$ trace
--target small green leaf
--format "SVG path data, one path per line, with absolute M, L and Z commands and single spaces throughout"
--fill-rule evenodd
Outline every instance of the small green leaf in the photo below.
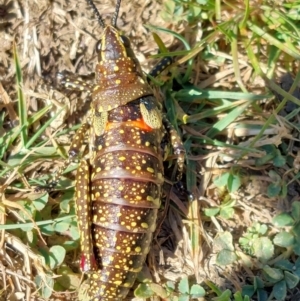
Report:
M 219 233 L 217 237 L 214 240 L 214 245 L 216 249 L 221 250 L 226 249 L 231 251 L 235 251 L 234 250 L 232 239 L 232 236 L 230 232 L 224 231 L 226 232 Z
M 213 182 L 216 186 L 221 188 L 222 187 L 227 187 L 228 180 L 230 175 L 231 174 L 227 172 L 225 173 L 224 173 L 214 179 Z
M 223 249 L 225 250 L 222 250 L 217 254 L 216 263 L 222 266 L 225 266 L 230 264 L 236 261 L 237 259 L 237 257 L 235 253 L 234 252 L 227 249 Z
M 281 213 L 273 218 L 272 221 L 275 226 L 278 227 L 292 226 L 294 223 L 294 219 L 287 213 Z
M 70 201 L 69 199 L 66 199 L 62 200 L 59 204 L 61 211 L 61 212 L 65 213 L 69 213 L 70 211 Z
M 70 223 L 62 221 L 63 222 L 56 223 L 54 226 L 54 230 L 57 232 L 62 233 L 66 232 L 69 228 L 70 227 Z
M 140 283 L 136 289 L 135 288 L 134 294 L 135 296 L 140 298 L 144 298 L 144 299 L 152 297 L 154 294 L 154 293 L 151 288 L 149 284 L 147 283 Z
M 296 241 L 298 242 L 296 243 L 300 243 L 300 222 L 297 222 L 292 229 L 293 234 L 294 233 Z
M 58 246 L 52 246 L 49 251 L 49 264 L 52 269 L 53 269 L 58 266 L 62 263 L 65 257 L 66 251 L 62 246 Z
M 250 301 L 250 300 L 249 296 L 245 296 L 243 299 L 242 293 L 239 291 L 235 293 L 234 296 L 234 301 Z
M 275 156 L 273 160 L 273 165 L 276 167 L 281 167 L 285 165 L 286 163 L 286 158 L 284 157 L 280 154 L 280 155 Z
M 267 191 L 267 195 L 270 197 L 274 197 L 278 196 L 281 190 L 281 186 L 277 185 L 279 184 L 272 183 L 268 186 Z
M 40 211 L 44 208 L 48 201 L 49 197 L 48 193 L 43 194 L 40 198 L 39 198 L 32 201 L 33 204 L 38 211 Z
M 204 297 L 205 295 L 205 291 L 202 286 L 198 285 L 199 284 L 196 284 L 192 285 L 190 292 L 191 297 L 193 298 L 197 298 Z
M 290 261 L 286 259 L 283 259 L 278 261 L 274 264 L 275 269 L 276 268 L 280 268 L 278 269 L 292 271 L 294 270 L 294 266 Z
M 70 251 L 75 250 L 79 248 L 79 241 L 69 240 L 71 241 L 66 241 L 63 243 L 63 247 L 65 248 L 67 252 Z
M 284 231 L 282 231 L 275 236 L 273 241 L 274 243 L 275 244 L 282 247 L 286 247 L 286 248 L 293 245 L 295 240 L 294 241 L 294 237 L 291 233 Z
M 284 272 L 285 278 L 285 280 L 287 285 L 289 289 L 293 289 L 294 288 L 298 285 L 299 281 L 299 277 L 298 276 L 291 273 L 287 271 Z
M 50 236 L 54 234 L 55 233 L 53 224 L 48 224 L 46 225 L 41 225 L 40 228 L 41 232 L 46 235 Z
M 49 299 L 52 294 L 53 291 L 54 281 L 51 275 L 45 274 L 44 273 L 43 277 L 39 275 L 36 276 L 34 280 L 34 281 L 36 285 L 39 290 L 40 295 L 45 299 Z
M 292 210 L 291 214 L 296 222 L 300 221 L 300 202 L 296 201 L 292 203 Z
M 27 230 L 26 235 L 28 242 L 32 244 L 34 239 L 36 236 L 34 232 L 32 231 L 28 231 Z
M 183 294 L 189 294 L 189 286 L 188 279 L 189 278 L 185 277 L 181 279 L 178 285 L 178 287 L 179 291 Z
M 266 233 L 268 229 L 267 225 L 258 223 L 256 225 L 257 233 L 258 233 L 262 235 L 266 234 Z
M 267 280 L 274 283 L 280 281 L 284 276 L 281 270 L 273 268 L 271 268 L 271 267 L 267 265 L 263 267 L 264 276 L 268 279 Z
M 149 284 L 153 292 L 158 296 L 164 299 L 168 297 L 168 295 L 166 291 L 163 287 L 159 285 L 154 283 L 151 283 Z
M 297 275 L 300 279 L 300 258 L 299 256 L 295 263 L 293 267 L 293 271 L 295 275 Z
M 170 1 L 166 1 L 164 2 L 164 6 L 165 10 L 169 13 L 168 14 L 172 15 L 174 13 L 175 9 L 175 2 L 173 1 L 168 0 Z
M 262 279 L 258 277 L 254 277 L 254 284 L 255 290 L 264 288 L 264 283 Z
M 58 268 L 57 274 L 61 275 L 61 276 L 57 278 L 57 282 L 61 285 L 62 288 L 67 289 L 75 290 L 76 289 L 80 286 L 81 282 L 81 279 L 80 274 L 77 274 L 73 272 L 70 268 L 64 265 Z
M 286 300 L 286 295 L 287 291 L 286 282 L 283 280 L 281 280 L 274 285 L 273 290 L 273 294 L 277 301 L 278 300 L 282 300 L 282 301 Z
M 228 180 L 227 187 L 229 192 L 235 192 L 240 188 L 241 184 L 241 180 L 239 176 L 237 175 L 230 174 L 228 178 Z
M 296 255 L 300 256 L 300 243 L 299 238 L 296 238 L 296 242 L 294 246 L 293 245 L 293 250 Z
M 281 177 L 278 173 L 273 170 L 270 170 L 268 173 L 270 177 L 273 181 L 274 182 L 278 184 L 279 182 L 280 184 L 281 178 Z
M 175 289 L 175 283 L 171 281 L 167 281 L 166 285 L 166 289 L 170 292 L 173 292 Z
M 220 209 L 221 208 L 208 208 L 204 209 L 204 211 L 205 215 L 209 217 L 214 216 L 215 216 L 219 213 Z
M 298 257 L 294 265 L 296 266 L 294 267 L 300 268 L 300 257 Z
M 70 234 L 73 240 L 78 240 L 80 237 L 79 230 L 78 232 L 78 228 L 77 226 L 73 226 L 73 224 L 70 228 Z
M 255 256 L 261 260 L 262 262 L 266 262 L 268 260 L 273 256 L 274 252 L 274 247 L 270 239 L 266 237 L 261 237 L 257 239 L 256 239 L 253 244 L 253 248 Z
M 242 288 L 242 294 L 243 296 L 247 296 L 252 297 L 254 295 L 255 291 L 255 290 L 253 286 L 254 285 L 244 285 Z
M 257 299 L 260 301 L 267 301 L 268 299 L 268 295 L 267 291 L 266 291 L 263 289 L 259 289 L 257 292 Z
M 234 209 L 229 207 L 224 207 L 226 208 L 221 208 L 220 213 L 220 217 L 221 217 L 225 219 L 229 219 L 233 217 L 234 213 Z

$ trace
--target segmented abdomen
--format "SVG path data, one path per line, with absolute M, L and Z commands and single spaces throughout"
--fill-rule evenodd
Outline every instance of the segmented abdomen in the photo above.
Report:
M 142 268 L 152 240 L 152 234 L 155 230 L 157 213 L 160 204 L 161 188 L 163 181 L 163 169 L 160 145 L 162 133 L 161 129 L 155 130 L 146 125 L 140 112 L 140 99 L 120 107 L 108 112 L 108 123 L 103 135 L 96 137 L 94 142 L 95 148 L 90 166 L 90 178 L 92 221 L 92 239 L 94 243 L 94 250 L 100 269 L 90 274 L 90 287 L 89 294 L 92 300 L 122 300 L 127 294 L 134 282 L 138 273 Z M 151 102 L 152 96 L 147 97 Z

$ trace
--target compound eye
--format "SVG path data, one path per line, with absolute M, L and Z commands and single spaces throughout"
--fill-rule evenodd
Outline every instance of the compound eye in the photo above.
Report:
M 130 41 L 126 36 L 122 35 L 120 36 L 122 43 L 123 41 L 123 43 L 125 47 L 126 48 L 130 48 Z
M 100 52 L 101 50 L 101 45 L 102 47 L 101 41 L 98 41 L 96 44 L 96 52 Z

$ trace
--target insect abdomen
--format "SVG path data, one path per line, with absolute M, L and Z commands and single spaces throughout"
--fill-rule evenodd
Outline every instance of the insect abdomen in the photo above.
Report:
M 95 247 L 95 253 L 100 271 L 91 273 L 90 278 L 90 296 L 94 296 L 92 300 L 122 300 L 127 294 L 144 262 L 152 240 L 152 234 L 155 230 L 157 211 L 160 205 L 161 189 L 163 181 L 163 173 L 162 158 L 160 149 L 161 129 L 154 130 L 144 123 L 140 110 L 140 100 L 119 107 L 109 112 L 105 133 L 98 137 L 95 142 L 90 182 L 91 187 L 92 235 Z M 148 96 L 149 101 L 153 96 Z

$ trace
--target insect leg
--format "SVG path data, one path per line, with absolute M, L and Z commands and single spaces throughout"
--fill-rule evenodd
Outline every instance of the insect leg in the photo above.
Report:
M 87 82 L 87 77 L 84 78 L 84 79 L 74 75 L 65 71 L 57 74 L 56 79 L 57 77 L 58 84 L 62 87 L 66 88 L 67 90 L 78 91 L 83 91 L 87 92 L 91 94 L 93 87 L 92 85 Z
M 77 172 L 76 178 L 75 197 L 76 214 L 78 219 L 78 226 L 80 235 L 81 249 L 81 261 L 80 266 L 82 271 L 85 272 L 94 271 L 98 269 L 97 263 L 95 257 L 93 249 L 91 225 L 91 208 L 90 185 L 90 173 L 89 166 L 86 160 L 82 159 L 80 162 Z
M 149 81 L 151 77 L 155 77 L 157 76 L 169 66 L 173 61 L 172 57 L 167 57 L 169 56 L 165 57 L 160 61 L 150 70 L 148 80 Z
M 68 154 L 69 154 L 68 159 L 65 160 L 63 164 L 58 170 L 52 180 L 45 186 L 36 188 L 36 191 L 51 191 L 58 183 L 60 178 L 64 171 L 78 156 L 81 150 L 81 148 L 84 142 L 84 137 L 86 133 L 90 126 L 89 122 L 84 122 L 81 126 L 76 132 L 73 138 Z
M 179 135 L 173 126 L 170 122 L 166 117 L 167 116 L 163 116 L 163 124 L 166 131 L 170 138 L 171 144 L 173 148 L 175 154 L 177 158 L 178 173 L 176 178 L 178 182 L 181 179 L 183 171 L 185 152 L 185 150 L 182 143 L 181 139 Z

